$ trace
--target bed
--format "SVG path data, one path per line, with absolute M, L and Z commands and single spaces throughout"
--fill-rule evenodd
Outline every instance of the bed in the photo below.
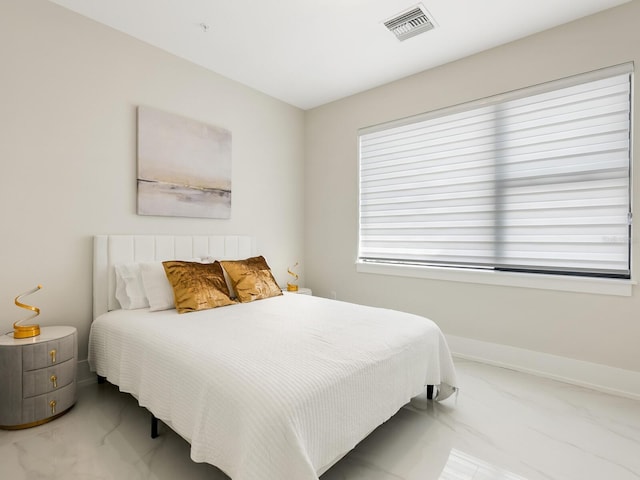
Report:
M 238 259 L 256 256 L 255 240 L 248 236 L 147 236 L 115 235 L 94 238 L 94 315 L 89 342 L 89 363 L 92 370 L 134 397 L 144 407 L 190 443 L 192 460 L 214 464 L 234 480 L 315 480 L 414 397 L 424 394 L 427 385 L 436 385 L 441 398 L 456 390 L 455 370 L 444 336 L 434 322 L 416 315 L 287 292 L 270 298 L 182 314 L 171 308 L 152 312 L 150 308 L 122 309 L 116 297 L 116 266 L 154 263 L 165 260 Z

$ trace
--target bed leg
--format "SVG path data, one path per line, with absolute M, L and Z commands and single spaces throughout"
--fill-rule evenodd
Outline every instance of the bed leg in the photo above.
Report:
M 426 391 L 426 395 L 427 399 L 432 400 L 434 399 L 435 395 L 435 389 L 433 385 L 427 385 Z
M 155 439 L 159 436 L 158 431 L 158 420 L 152 413 L 151 420 L 151 438 Z
M 98 384 L 104 384 L 106 380 L 106 377 L 105 377 L 98 375 L 97 376 L 97 380 Z

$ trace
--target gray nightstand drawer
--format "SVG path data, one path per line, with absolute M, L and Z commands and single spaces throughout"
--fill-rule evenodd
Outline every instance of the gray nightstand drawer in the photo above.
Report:
M 59 414 L 67 410 L 75 403 L 76 397 L 76 386 L 75 382 L 53 392 L 28 398 L 23 401 L 22 423 L 26 424 L 40 421 Z
M 71 335 L 58 339 L 24 346 L 22 349 L 23 361 L 23 371 L 33 370 L 58 364 L 70 359 L 74 358 L 75 335 Z
M 33 370 L 23 373 L 23 397 L 26 398 L 54 391 L 62 388 L 74 381 L 76 374 L 76 363 L 73 358 L 64 362 L 51 367 L 37 370 Z

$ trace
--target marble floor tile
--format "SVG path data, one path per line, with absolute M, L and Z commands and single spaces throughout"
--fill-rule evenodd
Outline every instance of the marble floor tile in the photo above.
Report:
M 468 361 L 456 360 L 460 385 L 459 395 L 437 403 L 418 398 L 375 431 L 320 478 L 324 480 L 640 480 L 640 402 L 513 371 Z M 150 439 L 150 415 L 129 395 L 121 393 L 113 385 L 92 383 L 80 387 L 78 403 L 68 414 L 48 424 L 20 431 L 0 431 L 0 479 L 23 480 L 49 479 L 110 480 L 136 479 L 155 480 L 223 480 L 229 478 L 212 465 L 194 463 L 189 459 L 189 444 L 161 423 L 159 438 Z

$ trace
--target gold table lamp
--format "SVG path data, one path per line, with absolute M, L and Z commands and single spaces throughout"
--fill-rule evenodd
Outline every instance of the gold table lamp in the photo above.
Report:
M 298 262 L 296 262 L 294 266 L 290 268 L 287 269 L 287 273 L 293 277 L 293 279 L 291 283 L 287 283 L 287 291 L 294 292 L 298 291 L 298 285 L 294 283 L 293 282 L 297 281 L 299 277 L 296 273 L 291 270 L 294 269 L 298 266 Z
M 18 339 L 34 337 L 40 335 L 40 327 L 38 324 L 20 325 L 20 323 L 30 320 L 36 317 L 40 314 L 40 309 L 20 302 L 21 297 L 32 294 L 43 287 L 39 285 L 33 289 L 16 296 L 14 301 L 17 306 L 34 312 L 34 314 L 25 319 L 17 321 L 13 324 L 14 332 L 14 338 Z

